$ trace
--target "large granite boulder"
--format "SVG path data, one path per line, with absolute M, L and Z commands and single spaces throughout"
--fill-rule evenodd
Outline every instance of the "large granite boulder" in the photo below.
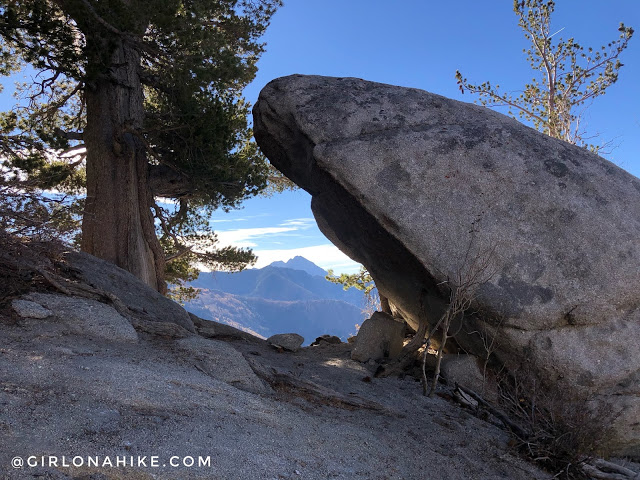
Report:
M 640 180 L 611 163 L 583 149 L 549 137 L 496 112 L 415 89 L 378 84 L 358 79 L 295 75 L 274 80 L 263 89 L 254 110 L 254 130 L 257 143 L 275 166 L 312 195 L 312 209 L 321 231 L 343 251 L 367 267 L 379 288 L 400 310 L 411 326 L 437 321 L 448 297 L 447 286 L 457 278 L 471 275 L 479 263 L 485 265 L 475 296 L 480 315 L 466 318 L 456 339 L 467 351 L 483 355 L 486 336 L 495 336 L 495 356 L 513 369 L 524 362 L 549 385 L 583 391 L 608 404 L 616 419 L 616 453 L 640 457 L 640 184 Z

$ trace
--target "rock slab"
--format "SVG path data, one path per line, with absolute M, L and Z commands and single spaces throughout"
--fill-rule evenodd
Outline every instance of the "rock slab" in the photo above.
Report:
M 468 351 L 482 356 L 486 337 L 495 337 L 495 356 L 513 369 L 528 361 L 529 370 L 552 386 L 588 392 L 607 404 L 616 417 L 615 454 L 640 456 L 640 304 L 640 180 L 615 165 L 583 149 L 549 137 L 496 112 L 415 89 L 397 87 L 355 79 L 297 75 L 275 79 L 264 88 L 254 109 L 254 134 L 261 149 L 277 168 L 312 195 L 312 209 L 321 231 L 343 251 L 367 267 L 382 294 L 390 299 L 414 328 L 423 321 L 433 325 L 440 317 L 448 297 L 448 283 L 472 274 L 478 263 L 485 263 L 487 276 L 473 294 L 484 315 L 466 319 L 455 339 Z
M 56 320 L 64 324 L 76 334 L 112 341 L 117 341 L 131 343 L 138 343 L 138 334 L 129 321 L 121 315 L 112 307 L 94 300 L 55 294 L 37 293 L 31 293 L 26 297 L 27 301 L 34 303 L 49 311 Z
M 199 368 L 212 377 L 225 382 L 235 387 L 249 392 L 265 394 L 272 392 L 271 388 L 259 379 L 241 353 L 225 342 L 193 336 L 179 340 L 176 343 L 179 349 L 190 357 L 198 364 Z

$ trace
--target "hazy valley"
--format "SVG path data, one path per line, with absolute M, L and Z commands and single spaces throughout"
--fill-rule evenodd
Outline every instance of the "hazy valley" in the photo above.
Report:
M 262 337 L 268 337 L 277 333 L 294 332 L 304 336 L 306 345 L 322 334 L 336 335 L 345 340 L 356 333 L 356 324 L 361 324 L 366 317 L 363 293 L 355 290 L 344 291 L 341 286 L 328 282 L 324 277 L 327 272 L 302 257 L 296 257 L 286 262 L 277 262 L 261 269 L 252 269 L 237 273 L 215 272 L 203 272 L 191 285 L 201 291 L 198 298 L 184 305 L 187 310 L 203 318 L 227 324 Z

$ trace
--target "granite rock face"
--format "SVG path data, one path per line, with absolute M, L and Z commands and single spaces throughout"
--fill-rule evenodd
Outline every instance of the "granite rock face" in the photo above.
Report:
M 83 335 L 99 339 L 132 343 L 138 343 L 138 335 L 129 321 L 110 306 L 94 300 L 55 294 L 39 293 L 31 293 L 26 296 L 26 301 L 34 303 L 51 312 L 53 318 L 69 327 L 70 331 L 78 335 Z M 40 318 L 31 316 L 30 318 Z
M 472 274 L 478 259 L 487 266 L 475 296 L 483 315 L 466 319 L 456 339 L 467 351 L 483 354 L 483 336 L 495 336 L 495 355 L 506 365 L 515 369 L 524 362 L 550 385 L 586 391 L 609 405 L 616 416 L 616 453 L 640 457 L 640 298 L 640 180 L 611 163 L 587 151 L 539 133 L 499 113 L 415 89 L 378 84 L 357 79 L 294 75 L 274 80 L 263 89 L 254 110 L 254 130 L 259 146 L 275 166 L 312 195 L 312 208 L 320 229 L 343 251 L 368 268 L 382 294 L 390 298 L 413 327 L 424 321 L 434 325 L 446 304 L 446 286 L 455 278 Z

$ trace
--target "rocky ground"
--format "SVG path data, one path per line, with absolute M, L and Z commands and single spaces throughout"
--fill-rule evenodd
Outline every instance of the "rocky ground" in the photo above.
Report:
M 441 384 L 435 397 L 423 397 L 420 383 L 411 377 L 375 377 L 376 362 L 364 364 L 351 360 L 351 343 L 326 343 L 287 352 L 289 336 L 278 340 L 278 347 L 232 327 L 199 319 L 117 267 L 85 254 L 57 252 L 47 245 L 44 253 L 26 244 L 15 243 L 0 251 L 0 479 L 90 480 L 137 479 L 482 479 L 540 479 L 553 477 L 517 455 L 510 435 L 494 416 L 462 407 L 453 401 L 452 389 Z M 622 467 L 607 463 L 596 478 L 636 478 L 640 465 L 627 463 Z
M 366 367 L 350 359 L 350 344 L 310 346 L 295 353 L 278 351 L 261 341 L 244 338 L 224 341 L 195 336 L 174 339 L 139 333 L 136 340 L 125 334 L 99 335 L 100 327 L 86 328 L 81 321 L 57 316 L 42 319 L 22 318 L 5 312 L 0 323 L 0 474 L 2 478 L 77 479 L 323 479 L 327 478 L 358 479 L 534 479 L 551 477 L 522 460 L 508 447 L 509 434 L 446 399 L 446 395 L 425 398 L 415 379 L 375 378 Z M 293 381 L 268 384 L 254 374 L 248 363 L 271 374 Z M 87 467 L 89 456 L 99 461 L 125 459 L 128 467 Z M 210 458 L 210 466 L 170 466 L 184 459 Z M 128 465 L 145 455 L 147 466 Z M 17 456 L 26 462 L 22 468 L 11 467 Z M 67 464 L 84 462 L 81 467 L 61 466 L 65 456 Z M 53 299 L 32 297 L 51 307 Z M 48 465 L 49 458 L 58 459 L 58 467 Z M 158 467 L 149 465 L 155 456 Z

